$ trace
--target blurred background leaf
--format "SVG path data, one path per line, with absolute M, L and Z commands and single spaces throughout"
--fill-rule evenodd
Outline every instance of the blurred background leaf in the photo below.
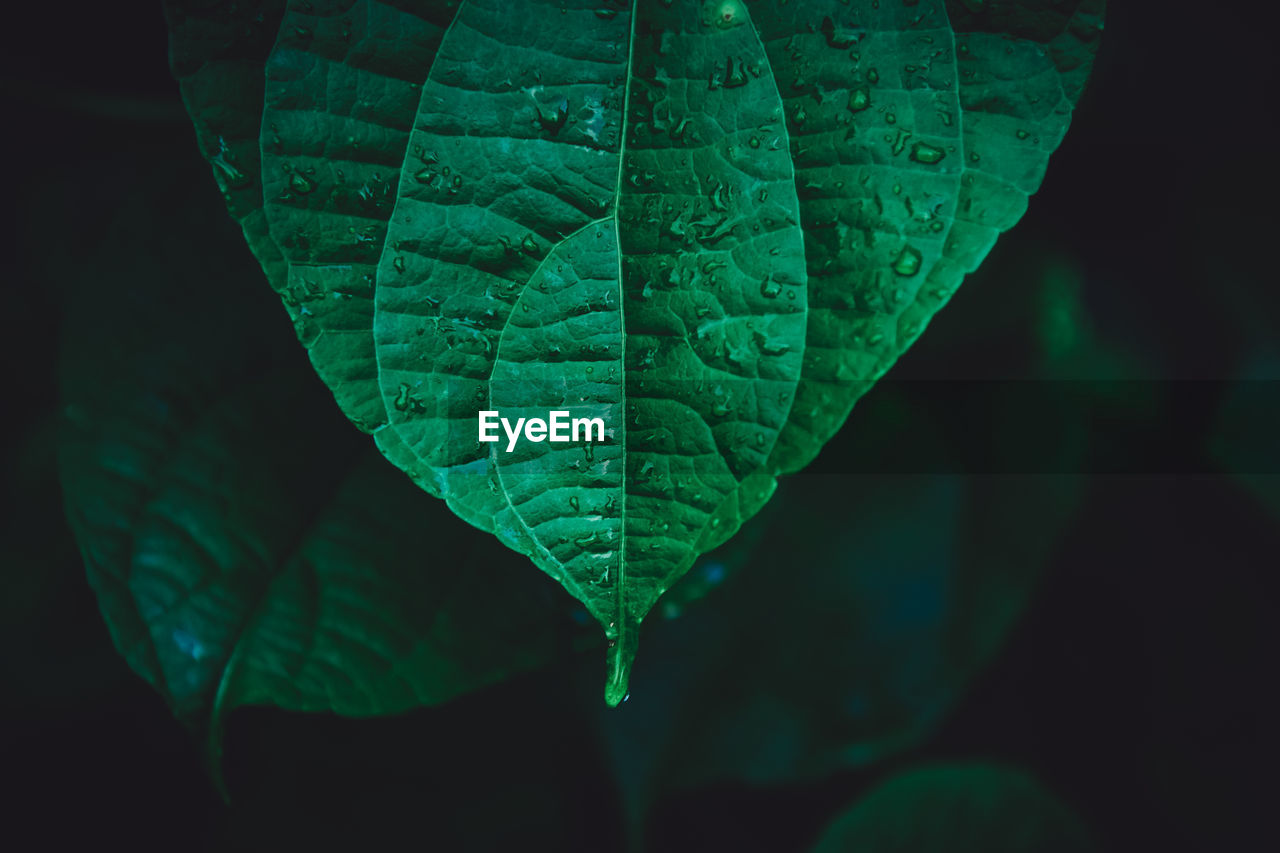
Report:
M 1079 470 L 1091 451 L 1090 416 L 1136 368 L 1127 359 L 1102 347 L 1081 316 L 1079 274 L 1061 255 L 1043 250 L 1020 264 L 1027 309 L 985 327 L 984 341 L 1007 339 L 1026 352 L 1013 361 L 1018 378 L 999 382 L 952 381 L 945 393 L 953 411 L 963 411 L 966 403 L 998 412 L 986 452 L 972 456 L 951 445 L 928 408 L 939 387 L 925 380 L 890 380 L 871 392 L 814 470 L 783 480 L 773 504 L 745 533 L 705 559 L 691 577 L 723 582 L 711 599 L 688 610 L 668 600 L 644 636 L 647 655 L 633 674 L 633 699 L 617 712 L 598 714 L 598 732 L 618 774 L 633 832 L 639 830 L 652 803 L 677 791 L 730 780 L 772 786 L 821 779 L 838 771 L 865 767 L 926 740 L 1002 643 L 1035 589 L 1041 573 L 1056 554 L 1085 488 Z M 945 334 L 925 351 L 944 362 L 965 347 Z
M 359 715 L 393 713 L 439 702 L 548 661 L 559 644 L 571 648 L 572 632 L 558 591 L 507 550 L 456 519 L 380 457 L 343 419 L 291 340 L 275 300 L 261 296 L 260 273 L 240 252 L 224 250 L 236 237 L 211 193 L 190 196 L 191 172 L 159 169 L 126 206 L 68 302 L 61 375 L 68 422 L 59 451 L 66 506 L 108 626 L 121 654 L 187 722 L 202 724 L 242 703 Z M 102 287 L 96 271 L 105 269 L 128 286 Z M 164 227 L 173 231 L 164 241 L 152 236 Z
M 1250 354 L 1238 369 L 1238 375 L 1225 392 L 1215 419 L 1211 448 L 1214 459 L 1245 489 L 1257 498 L 1276 518 L 1280 518 L 1280 350 L 1259 348 Z
M 979 764 L 954 764 L 921 767 L 893 775 L 857 801 L 827 827 L 812 853 L 961 853 L 968 850 L 984 853 L 1086 853 L 1096 849 L 1078 818 L 1030 775 L 1012 768 Z

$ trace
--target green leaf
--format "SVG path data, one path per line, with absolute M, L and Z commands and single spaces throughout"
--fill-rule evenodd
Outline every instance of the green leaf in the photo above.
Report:
M 267 0 L 230 6 L 218 0 L 166 0 L 164 7 L 170 35 L 170 66 L 195 129 L 200 152 L 210 164 L 231 215 L 240 223 L 246 239 L 274 290 L 283 292 L 287 272 L 278 246 L 271 237 L 264 213 L 259 139 L 263 102 L 263 65 L 284 12 L 284 0 Z
M 166 0 L 170 30 L 170 62 L 206 158 L 211 163 L 232 215 L 241 222 L 247 241 L 286 308 L 319 376 L 331 388 L 342 411 L 362 430 L 373 432 L 381 452 L 402 468 L 408 466 L 396 434 L 379 430 L 387 419 L 376 389 L 371 337 L 373 276 L 369 264 L 381 250 L 389 208 L 385 194 L 405 152 L 407 128 L 419 86 L 457 1 L 420 2 L 407 12 L 387 3 L 265 0 L 234 6 L 203 0 Z M 313 196 L 317 167 L 331 180 L 327 190 Z M 304 236 L 300 222 L 316 222 L 320 227 Z
M 374 277 L 394 199 L 394 192 L 420 90 L 457 2 L 394 3 L 289 2 L 265 67 L 265 92 L 260 135 L 264 213 L 287 265 L 287 283 L 282 293 L 300 339 L 345 414 L 364 431 L 374 432 L 380 447 L 396 464 L 406 467 L 395 432 L 380 430 L 388 419 L 377 386 L 378 371 L 372 341 Z
M 470 0 L 458 6 L 425 3 L 413 14 L 376 2 L 290 4 L 266 69 L 266 110 L 260 137 L 267 222 L 290 267 L 285 295 L 318 370 L 348 415 L 375 435 L 384 453 L 460 516 L 531 559 L 585 605 L 610 638 L 607 701 L 622 700 L 642 618 L 700 555 L 724 542 L 770 498 L 779 475 L 803 468 L 843 423 L 855 401 L 888 369 L 1025 208 L 1064 133 L 1101 33 L 1102 0 L 850 5 L 836 0 L 606 3 Z M 477 441 L 478 413 L 489 409 L 513 420 L 559 410 L 608 424 L 607 442 L 488 444 Z
M 981 764 L 941 764 L 901 772 L 878 785 L 828 826 L 812 853 L 953 853 L 970 850 L 986 853 L 1023 853 L 1030 850 L 1046 853 L 1085 853 L 1097 849 L 1077 815 L 1029 774 L 1013 768 Z
M 142 188 L 82 277 L 65 324 L 61 382 L 68 420 L 58 453 L 67 511 L 107 626 L 120 653 L 191 724 L 209 725 L 216 754 L 221 715 L 245 703 L 354 715 L 384 714 L 434 704 L 548 661 L 567 623 L 552 599 L 553 585 L 524 570 L 520 559 L 491 538 L 453 520 L 443 505 L 412 485 L 342 420 L 296 347 L 277 336 L 274 315 L 223 232 L 224 217 L 201 205 L 188 175 L 160 174 L 162 189 Z M 130 284 L 127 288 L 100 287 L 103 268 Z M 152 235 L 161 227 L 159 211 L 177 238 L 157 244 Z M 209 295 L 198 312 L 190 311 L 192 293 Z M 175 269 L 187 270 L 182 289 L 171 286 Z

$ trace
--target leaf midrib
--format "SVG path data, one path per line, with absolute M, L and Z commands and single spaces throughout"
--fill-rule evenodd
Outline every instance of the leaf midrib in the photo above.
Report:
M 624 295 L 623 262 L 619 209 L 622 195 L 633 66 L 636 23 L 638 0 L 631 1 L 628 50 L 624 73 L 623 105 L 619 123 L 619 147 L 617 177 L 613 201 L 613 214 L 617 260 L 618 300 L 620 319 L 620 434 L 620 463 L 622 483 L 619 504 L 620 521 L 615 603 L 615 620 L 617 624 L 617 636 L 608 638 L 614 640 L 606 688 L 606 700 L 612 705 L 624 698 L 616 694 L 625 689 L 627 681 L 626 642 L 627 620 L 626 605 L 627 517 L 627 443 L 626 436 L 627 404 L 626 346 L 627 336 Z

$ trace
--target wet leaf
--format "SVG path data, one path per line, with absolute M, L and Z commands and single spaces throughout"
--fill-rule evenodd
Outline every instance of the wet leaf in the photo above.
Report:
M 767 503 L 779 475 L 803 469 L 841 426 L 855 401 L 882 376 L 1027 206 L 1084 85 L 1101 29 L 1102 0 L 1026 0 L 986 10 L 944 2 L 848 4 L 842 2 L 562 3 L 553 11 L 531 0 L 422 4 L 413 12 L 368 0 L 347 7 L 303 0 L 287 5 L 265 71 L 265 110 L 260 135 L 265 221 L 289 269 L 283 295 L 317 369 L 345 411 L 399 467 L 463 518 L 529 558 L 582 603 L 609 637 L 607 701 L 623 699 L 641 621 L 667 589 Z M 480 411 L 533 419 L 557 411 L 607 424 L 605 442 L 477 441 Z M 199 125 L 203 101 L 187 98 Z

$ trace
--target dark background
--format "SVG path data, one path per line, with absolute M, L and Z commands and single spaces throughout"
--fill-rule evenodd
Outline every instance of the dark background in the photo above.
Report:
M 1084 308 L 1099 338 L 1141 365 L 1125 384 L 1096 382 L 1066 396 L 1069 405 L 1089 406 L 1092 436 L 1086 493 L 1035 597 L 1000 654 L 930 740 L 886 764 L 795 787 L 720 785 L 666 798 L 646 827 L 652 850 L 804 850 L 830 816 L 887 771 L 922 758 L 985 756 L 1028 767 L 1080 814 L 1108 849 L 1260 849 L 1274 792 L 1274 754 L 1262 747 L 1276 713 L 1271 617 L 1280 531 L 1275 513 L 1239 475 L 1274 474 L 1274 432 L 1223 462 L 1218 414 L 1233 379 L 1278 347 L 1276 109 L 1280 80 L 1272 24 L 1249 7 L 1113 3 L 1094 80 L 1027 216 L 989 257 L 981 281 L 1014 291 L 1027 258 L 1040 251 L 1067 252 L 1082 275 Z M 238 805 L 225 810 L 205 778 L 196 741 L 174 720 L 164 702 L 115 655 L 62 513 L 53 460 L 59 401 L 55 369 L 67 280 L 103 238 L 117 210 L 160 163 L 192 162 L 190 193 L 216 197 L 167 69 L 164 18 L 151 3 L 35 7 L 30 21 L 10 27 L 3 56 L 6 321 L 0 339 L 4 484 L 0 771 L 5 777 L 4 832 L 126 841 L 133 849 L 275 849 L 348 839 L 378 848 L 377 837 L 423 839 L 479 827 L 479 837 L 521 848 L 543 833 L 562 849 L 613 850 L 619 809 L 607 773 L 556 697 L 568 671 L 532 674 L 437 709 L 386 720 L 354 721 L 253 709 L 230 719 L 227 776 Z M 940 350 L 929 347 L 931 335 L 963 341 L 973 280 L 890 376 L 945 388 L 948 380 L 1008 374 L 1027 348 L 1016 338 Z M 967 464 L 981 468 L 991 453 L 983 426 L 996 416 L 983 395 L 965 405 L 943 391 L 918 393 Z M 1247 385 L 1248 421 L 1275 424 L 1274 383 Z M 876 467 L 844 443 L 823 455 L 827 471 Z M 1037 402 L 1024 413 L 1029 431 L 1047 415 Z M 1036 465 L 1033 449 L 1011 465 Z

